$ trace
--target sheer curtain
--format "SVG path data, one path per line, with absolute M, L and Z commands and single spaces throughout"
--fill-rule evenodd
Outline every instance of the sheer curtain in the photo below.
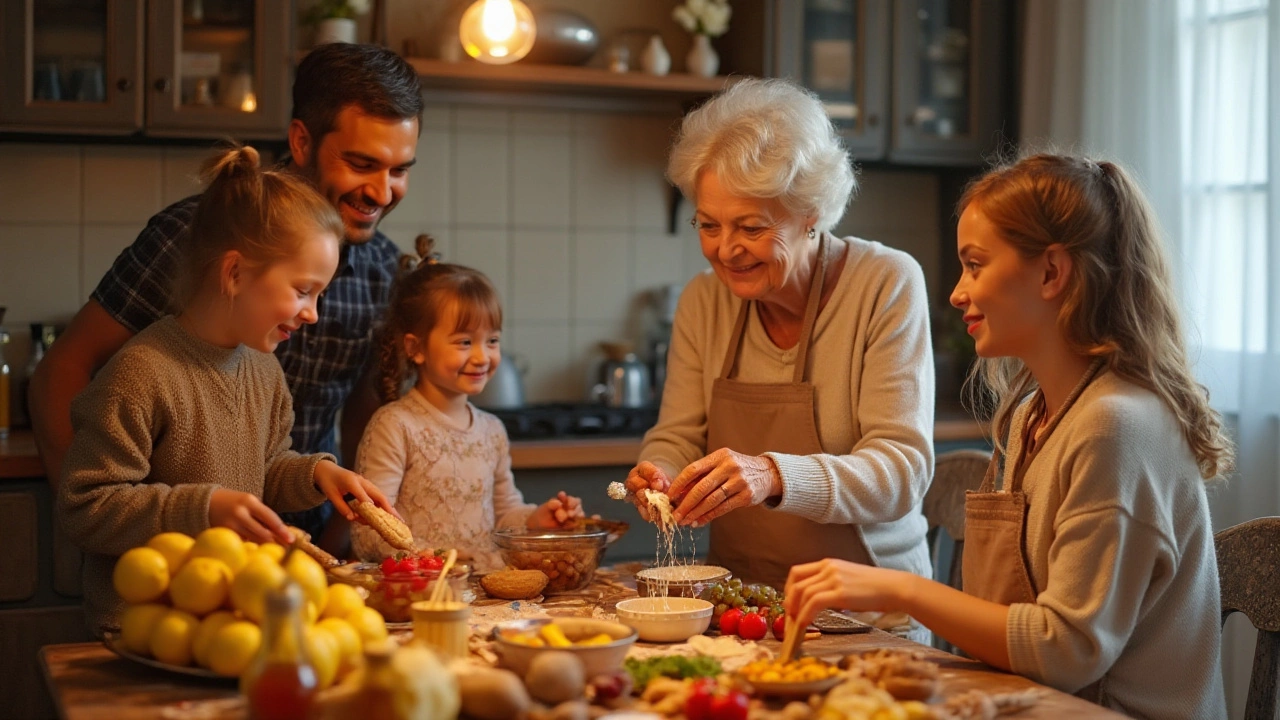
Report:
M 1272 98 L 1280 99 L 1280 39 L 1280 0 L 1029 0 L 1024 50 L 1022 136 L 1034 146 L 1046 142 L 1115 159 L 1132 169 L 1146 188 L 1171 243 L 1192 356 L 1199 379 L 1209 388 L 1213 404 L 1226 415 L 1238 446 L 1237 471 L 1210 496 L 1216 531 L 1255 517 L 1280 514 L 1280 198 L 1272 193 L 1270 178 L 1280 178 L 1280 112 L 1272 111 Z M 1253 632 L 1245 619 L 1235 616 L 1224 634 L 1223 665 L 1231 716 L 1241 717 L 1252 662 Z

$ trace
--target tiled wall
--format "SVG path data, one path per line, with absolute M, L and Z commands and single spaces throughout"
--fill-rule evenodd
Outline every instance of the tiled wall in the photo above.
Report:
M 622 338 L 640 342 L 654 317 L 648 293 L 667 284 L 682 283 L 705 267 L 683 203 L 676 236 L 667 235 L 670 194 L 662 172 L 675 116 L 560 112 L 455 106 L 428 109 L 407 196 L 381 227 L 407 250 L 419 232 L 433 233 L 445 258 L 484 270 L 500 289 L 508 317 L 503 345 L 527 362 L 526 389 L 529 401 L 581 400 L 599 356 L 596 346 L 600 340 Z M 206 151 L 192 148 L 0 143 L 0 305 L 9 307 L 5 323 L 15 337 L 7 357 L 20 373 L 28 348 L 27 322 L 67 320 L 79 308 L 118 252 L 130 243 L 154 211 L 199 189 L 194 173 Z M 938 287 L 937 183 L 929 173 L 882 170 L 861 175 L 862 189 L 840 229 L 909 250 L 921 260 L 932 291 Z

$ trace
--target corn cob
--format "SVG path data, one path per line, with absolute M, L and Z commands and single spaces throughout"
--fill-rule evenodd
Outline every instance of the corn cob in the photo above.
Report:
M 337 558 L 310 542 L 310 535 L 299 528 L 292 526 L 287 526 L 288 531 L 295 537 L 294 545 L 299 549 L 316 560 L 325 568 L 335 567 L 342 564 Z
M 374 504 L 354 499 L 348 501 L 351 508 L 390 545 L 404 551 L 415 552 L 416 548 L 410 529 L 401 521 L 393 515 Z

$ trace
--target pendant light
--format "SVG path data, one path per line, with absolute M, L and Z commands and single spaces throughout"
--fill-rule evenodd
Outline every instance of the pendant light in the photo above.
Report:
M 536 28 L 532 13 L 521 0 L 478 0 L 465 11 L 460 21 L 459 39 L 466 53 L 479 61 L 491 64 L 505 64 L 515 62 L 527 55 L 534 43 Z

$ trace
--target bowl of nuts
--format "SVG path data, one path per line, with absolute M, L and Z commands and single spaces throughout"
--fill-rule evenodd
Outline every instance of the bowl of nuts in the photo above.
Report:
M 604 552 L 609 533 L 604 530 L 553 530 L 501 529 L 493 532 L 493 538 L 507 565 L 522 570 L 541 570 L 550 580 L 542 592 L 547 595 L 581 589 L 589 584 Z

